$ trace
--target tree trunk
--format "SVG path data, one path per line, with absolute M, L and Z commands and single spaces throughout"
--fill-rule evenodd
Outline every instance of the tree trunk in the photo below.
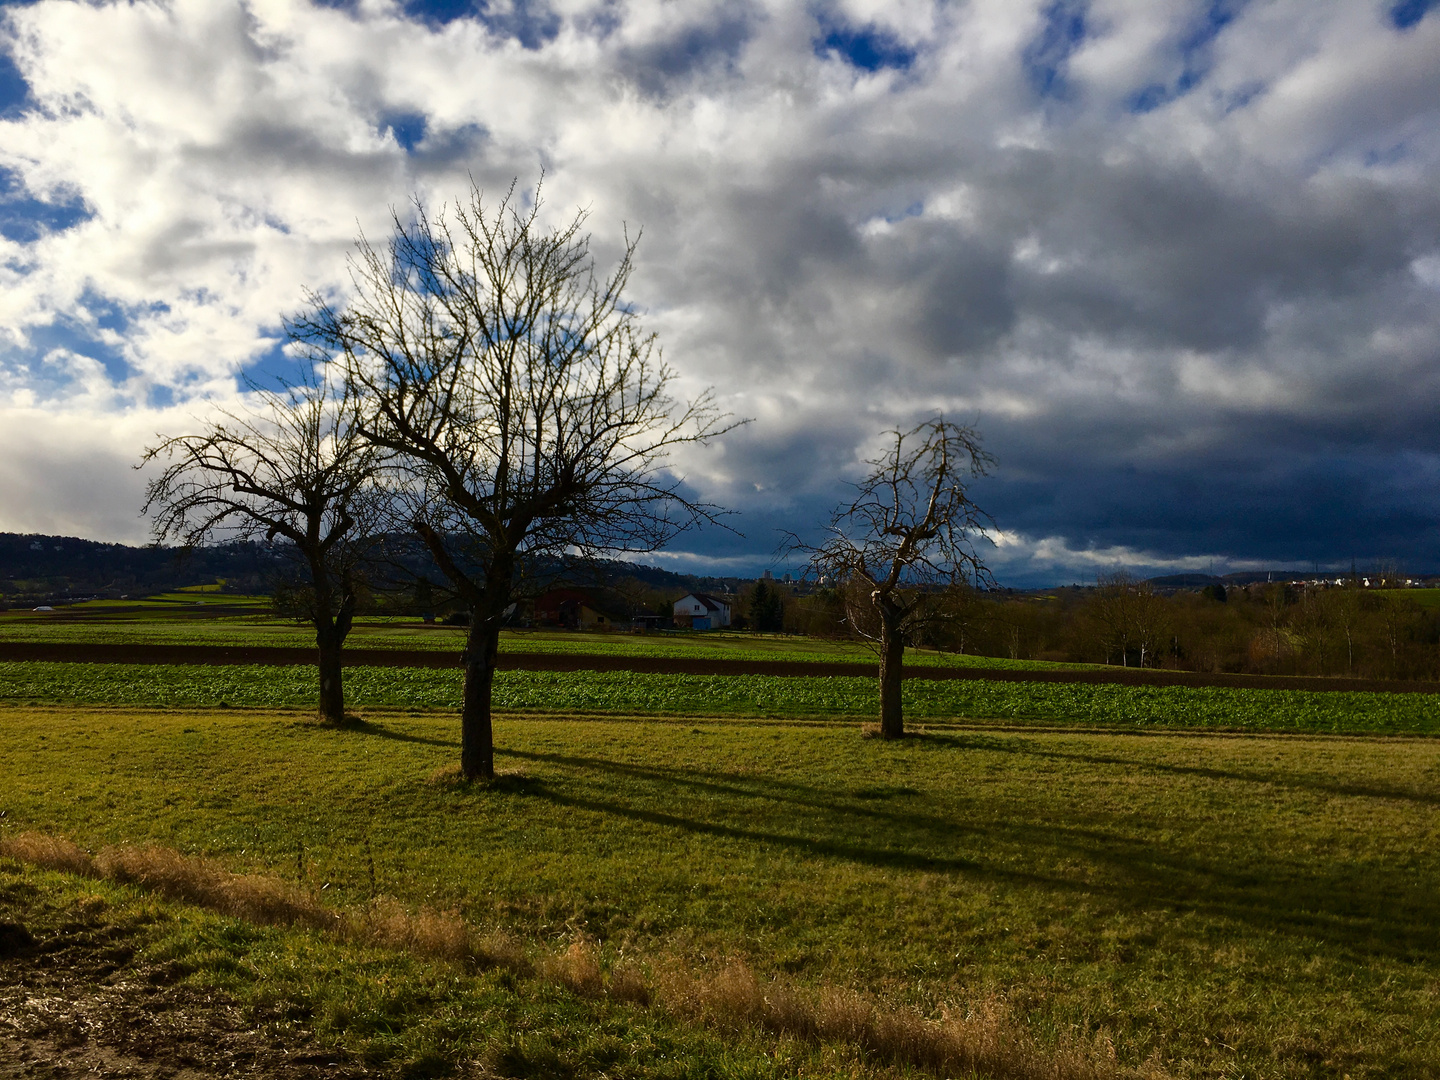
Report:
M 319 675 L 319 713 L 322 721 L 342 726 L 346 721 L 341 655 L 344 643 L 352 626 L 356 599 L 353 590 L 346 588 L 337 613 L 332 619 L 329 605 L 333 594 L 327 589 L 316 585 L 316 606 L 312 614 L 316 626 Z M 316 580 L 323 583 L 323 577 Z
M 345 724 L 345 706 L 341 660 L 343 639 L 334 627 L 318 627 L 317 632 L 319 679 L 319 711 L 322 721 L 338 725 Z
M 461 724 L 461 774 L 467 780 L 494 779 L 494 760 L 491 709 L 493 681 L 498 653 L 499 619 L 482 619 L 478 612 L 472 610 L 470 629 L 463 658 L 465 672 Z
M 896 739 L 904 736 L 901 690 L 904 638 L 899 626 L 893 624 L 882 610 L 881 616 L 880 667 L 879 673 L 881 706 L 880 725 L 880 736 L 884 739 Z

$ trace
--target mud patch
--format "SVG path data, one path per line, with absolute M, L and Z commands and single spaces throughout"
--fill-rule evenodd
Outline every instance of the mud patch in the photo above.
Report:
M 194 1080 L 224 1076 L 305 1080 L 373 1075 L 357 1061 L 319 1046 L 312 1035 L 280 1015 L 245 1009 L 223 995 L 182 981 L 189 971 L 181 965 L 145 963 L 139 956 L 145 925 L 112 918 L 102 897 L 89 897 L 68 908 L 52 907 L 31 884 L 0 881 L 0 923 L 20 928 L 9 935 L 16 947 L 0 952 L 0 1079 L 105 1077 L 144 1080 Z

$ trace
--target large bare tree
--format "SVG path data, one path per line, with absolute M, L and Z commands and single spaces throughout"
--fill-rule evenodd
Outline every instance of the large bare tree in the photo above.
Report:
M 351 263 L 353 298 L 341 308 L 316 297 L 309 311 L 292 322 L 292 332 L 341 362 L 368 402 L 363 434 L 391 458 L 407 521 L 471 614 L 464 652 L 461 770 L 466 779 L 494 776 L 491 701 L 500 630 L 515 602 L 535 589 L 539 570 L 569 558 L 658 548 L 688 526 L 716 517 L 714 508 L 691 499 L 669 467 L 669 453 L 682 444 L 702 442 L 728 429 L 707 391 L 688 403 L 675 400 L 674 376 L 625 295 L 636 245 L 628 237 L 613 271 L 597 275 L 581 211 L 558 229 L 541 224 L 539 192 L 527 207 L 512 188 L 491 207 L 474 188 L 467 200 L 432 216 L 417 199 L 411 221 L 395 218 L 390 242 L 379 250 L 361 237 Z
M 807 555 L 811 571 L 835 583 L 847 606 L 847 619 L 852 628 L 875 642 L 879 652 L 880 737 L 898 738 L 904 735 L 901 684 L 905 641 L 930 619 L 943 616 L 946 589 L 987 582 L 990 576 L 974 545 L 985 538 L 990 518 L 969 499 L 968 482 L 986 473 L 995 461 L 981 447 L 977 432 L 936 417 L 908 431 L 889 431 L 886 452 L 866 463 L 873 469 L 858 485 L 854 499 L 833 512 L 825 537 L 814 545 L 792 537 L 791 548 Z
M 373 485 L 379 459 L 375 448 L 360 434 L 356 397 L 328 368 L 307 371 L 295 384 L 272 389 L 251 386 L 252 407 L 242 411 L 223 411 L 197 434 L 165 437 L 144 452 L 141 465 L 159 463 L 163 470 L 148 482 L 143 512 L 153 516 L 153 533 L 158 540 L 173 539 L 188 547 L 216 539 L 286 541 L 298 562 L 304 582 L 295 599 L 316 630 L 319 673 L 319 713 L 324 720 L 343 725 L 345 714 L 341 660 L 343 644 L 351 629 L 361 586 L 360 564 L 370 541 L 374 504 Z

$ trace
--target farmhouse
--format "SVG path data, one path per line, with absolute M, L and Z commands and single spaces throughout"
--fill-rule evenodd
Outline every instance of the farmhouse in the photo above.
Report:
M 534 601 L 534 619 L 537 625 L 583 630 L 612 628 L 627 621 L 613 610 L 615 605 L 591 591 L 575 589 L 556 589 L 542 595 Z
M 725 602 L 711 595 L 702 593 L 689 593 L 676 601 L 673 608 L 673 619 L 676 627 L 700 630 L 719 629 L 730 625 L 730 606 Z

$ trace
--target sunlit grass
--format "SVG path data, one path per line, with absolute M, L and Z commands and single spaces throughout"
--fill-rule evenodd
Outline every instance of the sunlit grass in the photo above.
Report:
M 848 987 L 923 1011 L 1003 998 L 1040 1037 L 1106 1032 L 1130 1064 L 1156 1055 L 1180 1076 L 1436 1076 L 1440 1030 L 1440 741 L 947 731 L 893 745 L 860 738 L 853 727 L 516 717 L 498 722 L 499 766 L 511 779 L 491 790 L 431 781 L 459 752 L 453 716 L 377 714 L 358 732 L 323 729 L 299 715 L 256 712 L 135 712 L 55 707 L 0 710 L 1 821 L 70 835 L 86 846 L 149 840 L 215 858 L 234 870 L 280 874 L 322 890 L 338 905 L 366 903 L 373 887 L 412 905 L 456 909 L 479 931 L 503 927 L 546 949 L 589 934 L 610 954 L 669 957 L 697 969 L 735 957 L 806 984 Z

